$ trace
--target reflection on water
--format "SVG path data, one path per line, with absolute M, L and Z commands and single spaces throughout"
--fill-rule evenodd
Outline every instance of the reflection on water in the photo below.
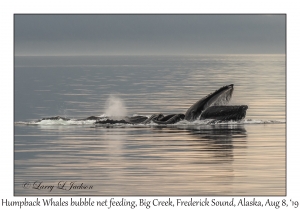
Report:
M 273 125 L 215 125 L 172 128 L 160 126 L 149 128 L 120 128 L 82 127 L 50 126 L 43 126 L 42 131 L 47 135 L 41 135 L 40 127 L 30 126 L 16 126 L 16 133 L 22 134 L 15 136 L 15 191 L 17 195 L 37 194 L 36 189 L 22 189 L 22 182 L 40 180 L 46 183 L 55 184 L 60 181 L 76 181 L 95 186 L 91 191 L 68 191 L 54 190 L 51 195 L 61 194 L 104 195 L 283 195 L 285 191 L 285 161 L 284 156 L 285 146 L 283 141 L 285 124 L 275 124 Z M 38 194 L 48 195 L 47 191 L 40 190 Z M 257 135 L 258 129 L 263 135 Z M 273 133 L 275 127 L 277 134 Z M 27 133 L 26 137 L 22 133 Z
M 222 86 L 234 83 L 235 87 L 231 104 L 248 104 L 247 124 L 150 126 L 132 126 L 124 127 L 84 125 L 25 125 L 15 124 L 14 153 L 15 163 L 15 195 L 192 195 L 196 196 L 219 195 L 285 195 L 286 190 L 285 173 L 285 124 L 250 124 L 256 120 L 278 120 L 285 123 L 285 55 L 217 55 L 206 56 L 181 56 L 172 57 L 144 56 L 132 57 L 128 56 L 74 57 L 16 57 L 15 80 L 15 122 L 35 120 L 58 115 L 65 117 L 78 119 L 93 115 L 99 116 L 105 112 L 105 102 L 110 94 L 117 93 L 127 106 L 128 115 L 138 114 L 149 115 L 160 112 L 164 114 L 183 113 L 196 101 Z M 61 182 L 93 185 L 93 189 L 79 190 L 73 189 L 69 191 L 55 188 L 50 192 L 46 189 L 33 189 L 33 184 L 36 180 L 46 185 L 56 185 Z M 27 181 L 31 184 L 24 186 Z

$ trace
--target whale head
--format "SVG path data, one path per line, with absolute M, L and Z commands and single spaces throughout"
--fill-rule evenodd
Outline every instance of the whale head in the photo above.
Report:
M 198 101 L 194 104 L 186 111 L 184 119 L 188 121 L 193 121 L 198 119 L 203 111 L 209 107 L 212 106 L 216 106 L 227 105 L 231 98 L 233 91 L 233 84 L 225 86 L 224 86 L 212 93 L 206 96 Z

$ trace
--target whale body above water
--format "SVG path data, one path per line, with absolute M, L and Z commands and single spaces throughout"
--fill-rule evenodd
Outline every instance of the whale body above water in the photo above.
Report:
M 174 124 L 180 121 L 185 120 L 190 121 L 210 119 L 220 122 L 229 121 L 237 121 L 241 120 L 245 118 L 248 107 L 247 105 L 243 105 L 227 106 L 232 96 L 234 85 L 232 84 L 230 85 L 224 86 L 202 98 L 194 104 L 187 110 L 185 114 L 173 114 L 164 116 L 162 113 L 154 114 L 149 118 L 144 116 L 124 117 L 125 118 L 120 120 L 110 119 L 97 119 L 96 124 L 114 124 L 118 123 L 133 124 L 148 124 L 152 122 L 159 124 Z
M 237 121 L 241 120 L 245 118 L 248 107 L 247 105 L 239 105 L 229 106 L 228 104 L 232 96 L 234 88 L 233 84 L 224 86 L 202 98 L 195 103 L 187 110 L 185 114 L 176 114 L 164 115 L 160 113 L 151 115 L 150 117 L 143 116 L 123 117 L 118 116 L 116 117 L 100 117 L 92 116 L 82 119 L 75 119 L 75 121 L 81 121 L 92 120 L 96 121 L 95 124 L 149 124 L 152 122 L 158 124 L 174 124 L 180 121 L 185 120 L 191 122 L 198 120 L 204 120 L 208 119 L 213 120 L 210 122 L 216 122 Z M 36 122 L 40 122 L 44 120 L 59 120 L 68 121 L 72 119 L 70 119 L 58 116 L 54 117 L 50 117 L 39 120 Z

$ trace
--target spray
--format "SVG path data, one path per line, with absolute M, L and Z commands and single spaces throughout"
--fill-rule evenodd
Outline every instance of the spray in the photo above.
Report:
M 127 109 L 124 101 L 119 97 L 115 95 L 109 95 L 109 97 L 106 102 L 105 105 L 105 115 L 111 117 L 118 118 L 123 118 L 121 117 L 127 116 Z

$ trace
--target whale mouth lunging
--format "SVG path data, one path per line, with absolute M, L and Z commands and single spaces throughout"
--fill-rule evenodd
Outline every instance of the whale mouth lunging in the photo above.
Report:
M 228 104 L 232 96 L 233 91 L 234 89 L 234 85 L 232 84 L 230 85 L 224 86 L 212 93 L 201 99 L 194 104 L 186 111 L 184 119 L 188 121 L 193 121 L 198 120 L 203 111 L 212 106 L 223 106 Z

